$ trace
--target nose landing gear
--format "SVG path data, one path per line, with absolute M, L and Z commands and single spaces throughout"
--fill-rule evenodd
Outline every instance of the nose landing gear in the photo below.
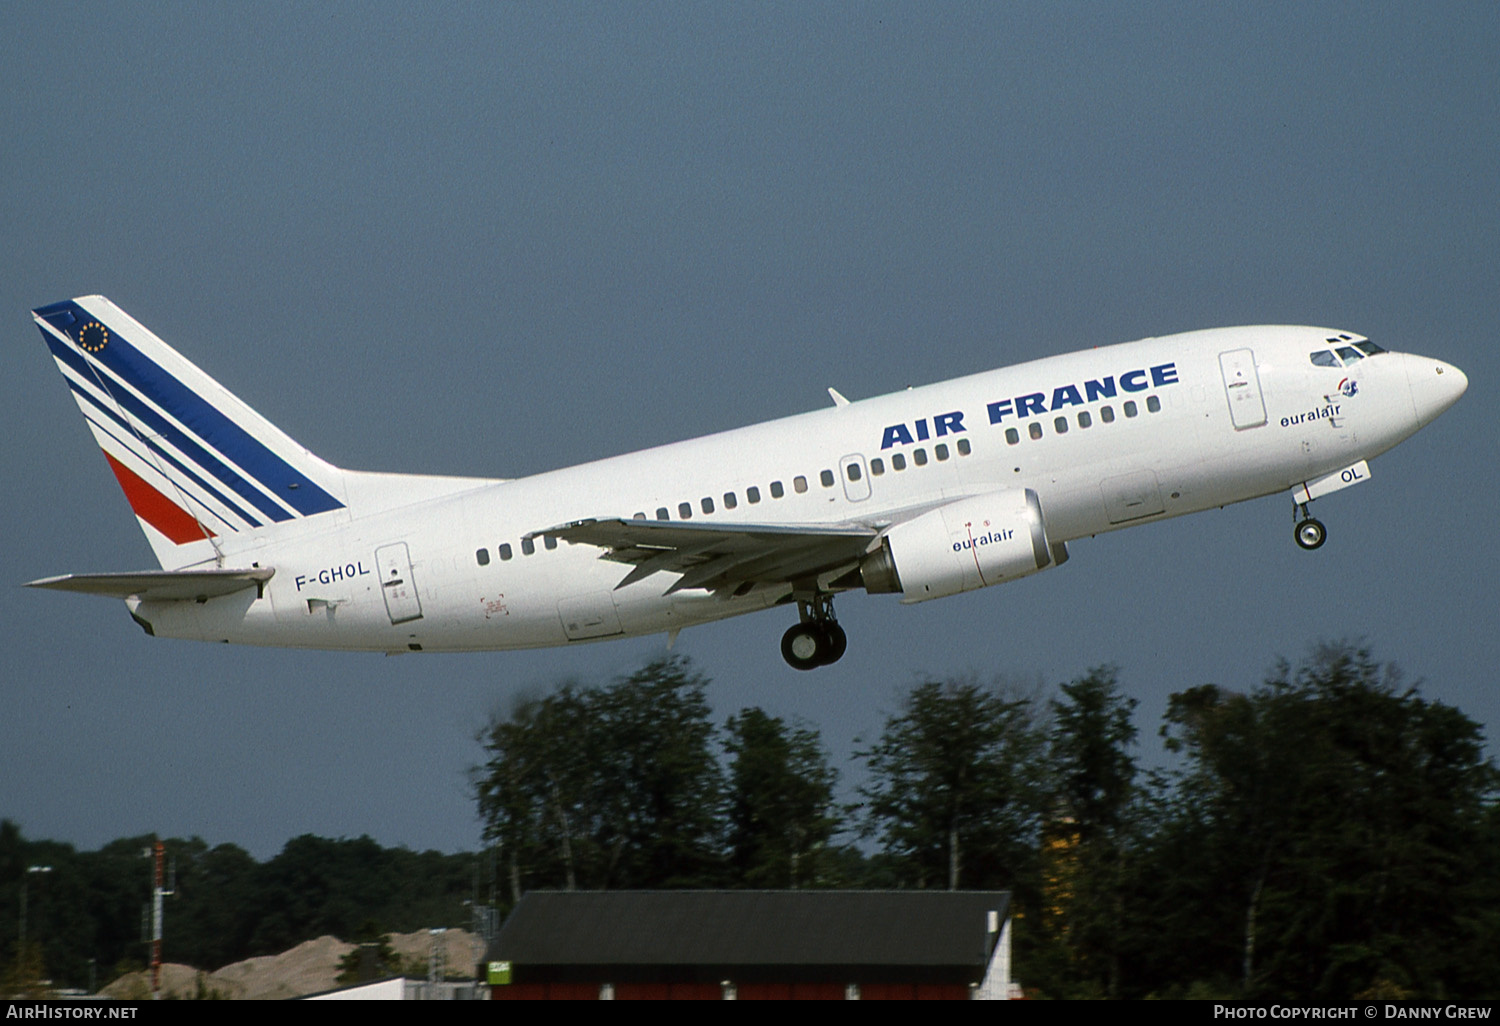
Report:
M 1326 540 L 1327 534 L 1326 529 L 1322 523 L 1308 514 L 1306 503 L 1298 503 L 1294 515 L 1299 516 L 1294 529 L 1294 537 L 1298 546 L 1305 550 L 1315 550 L 1322 546 Z
M 781 642 L 781 651 L 786 662 L 795 669 L 806 670 L 836 662 L 847 650 L 847 635 L 835 619 L 832 606 L 832 596 L 819 594 L 808 601 L 798 599 L 800 622 L 786 631 Z

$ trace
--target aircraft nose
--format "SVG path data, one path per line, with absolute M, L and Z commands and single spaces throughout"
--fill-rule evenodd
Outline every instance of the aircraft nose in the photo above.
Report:
M 1464 394 L 1469 384 L 1465 374 L 1455 366 L 1433 359 L 1409 355 L 1406 359 L 1407 378 L 1420 425 L 1425 425 L 1454 404 Z

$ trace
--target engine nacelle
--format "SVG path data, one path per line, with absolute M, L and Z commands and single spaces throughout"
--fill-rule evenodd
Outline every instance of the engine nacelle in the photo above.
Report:
M 1012 580 L 1064 562 L 1068 555 L 1064 543 L 1049 544 L 1039 499 L 1032 489 L 1009 489 L 956 501 L 891 528 L 882 540 L 881 548 L 864 557 L 858 572 L 867 591 L 874 593 L 902 593 L 904 603 L 915 603 Z

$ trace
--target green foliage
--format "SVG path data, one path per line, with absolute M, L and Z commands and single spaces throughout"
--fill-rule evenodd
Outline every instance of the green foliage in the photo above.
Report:
M 1208 686 L 1173 695 L 1164 730 L 1170 746 L 1188 760 L 1173 804 L 1155 839 L 1157 864 L 1165 870 L 1168 852 L 1193 853 L 1163 889 L 1160 909 L 1191 899 L 1198 921 L 1195 929 L 1167 911 L 1161 921 L 1178 928 L 1173 946 L 1188 945 L 1204 973 L 1238 979 L 1245 995 L 1333 999 L 1396 989 L 1434 1000 L 1493 987 L 1496 960 L 1495 770 L 1484 756 L 1479 726 L 1451 707 L 1426 700 L 1362 649 L 1325 646 L 1296 674 L 1284 665 L 1258 690 L 1242 696 Z
M 922 682 L 911 689 L 876 741 L 858 752 L 868 770 L 859 825 L 874 851 L 833 844 L 843 824 L 832 800 L 836 779 L 816 732 L 747 708 L 714 730 L 706 699 L 708 681 L 681 659 L 661 660 L 605 687 L 568 686 L 519 703 L 482 734 L 487 760 L 474 781 L 493 861 L 515 898 L 527 887 L 829 886 L 994 888 L 1011 890 L 1016 969 L 1029 992 L 1052 997 L 1157 997 L 1404 1000 L 1495 997 L 1500 970 L 1500 787 L 1478 726 L 1454 708 L 1426 699 L 1359 648 L 1325 647 L 1300 669 L 1283 666 L 1247 695 L 1204 684 L 1172 695 L 1162 732 L 1176 766 L 1143 774 L 1134 763 L 1135 701 L 1122 693 L 1113 667 L 1100 667 L 1061 687 L 1052 701 L 967 680 Z M 398 931 L 468 924 L 476 857 L 383 848 L 370 838 L 328 839 L 305 835 L 262 864 L 234 845 L 209 846 L 199 838 L 166 840 L 178 892 L 166 900 L 165 958 L 209 969 L 326 934 L 372 943 L 342 968 L 388 975 L 403 968 L 374 922 Z M 89 963 L 139 967 L 145 958 L 141 924 L 151 885 L 150 836 L 116 840 L 93 853 L 23 837 L 16 824 L 0 820 L 0 989 L 26 994 L 48 975 L 61 987 L 86 983 Z M 28 892 L 27 947 L 17 952 L 19 895 Z
M 1135 762 L 1129 751 L 1138 734 L 1132 720 L 1137 701 L 1120 693 L 1115 667 L 1106 666 L 1093 669 L 1087 675 L 1060 687 L 1064 699 L 1050 702 L 1053 720 L 1050 736 L 1050 751 L 1060 808 L 1072 821 L 1081 843 L 1114 844 L 1127 816 L 1134 793 Z
M 880 838 L 886 852 L 900 862 L 906 883 L 920 887 L 970 888 L 1009 887 L 1033 878 L 1045 801 L 1045 734 L 1037 724 L 1036 699 L 965 680 L 924 682 L 908 692 L 902 713 L 889 718 L 878 741 L 856 754 L 868 765 L 870 782 L 858 791 L 864 800 L 863 835 Z
M 381 932 L 374 920 L 366 920 L 353 936 L 351 942 L 355 944 L 355 948 L 339 960 L 336 981 L 344 985 L 364 983 L 406 974 L 400 955 L 392 947 L 389 934 Z M 421 974 L 425 976 L 426 968 L 424 963 Z
M 1037 915 L 1037 947 L 1053 946 L 1051 971 L 1043 974 L 1051 992 L 1065 997 L 1120 996 L 1123 938 L 1129 921 L 1127 886 L 1133 855 L 1130 830 L 1136 810 L 1135 761 L 1129 751 L 1138 733 L 1131 720 L 1137 703 L 1120 692 L 1116 668 L 1104 666 L 1060 687 L 1062 698 L 1053 700 L 1049 750 L 1053 788 L 1051 816 L 1043 843 L 1043 899 Z
M 332 840 L 306 836 L 290 841 L 279 855 L 261 864 L 233 844 L 210 847 L 199 838 L 165 840 L 167 857 L 176 867 L 176 893 L 165 899 L 164 959 L 211 970 L 252 955 L 276 953 L 324 933 L 351 937 L 365 919 L 375 917 L 403 932 L 435 926 L 469 926 L 475 857 L 383 848 L 369 838 Z M 142 854 L 155 840 L 150 836 L 114 840 L 96 852 L 78 853 L 66 844 L 26 841 L 14 823 L 0 820 L 0 893 L 18 894 L 26 865 L 51 864 L 53 871 L 28 881 L 28 942 L 34 942 L 44 966 L 58 986 L 83 987 L 90 979 L 90 964 L 117 969 L 98 974 L 101 985 L 131 969 L 140 969 L 149 957 L 142 925 L 150 903 L 153 861 Z M 16 908 L 0 902 L 0 972 L 15 964 Z
M 730 718 L 725 725 L 725 749 L 730 758 L 726 811 L 731 885 L 748 887 L 789 888 L 832 885 L 840 878 L 839 860 L 829 848 L 840 824 L 834 801 L 835 770 L 830 766 L 816 731 L 793 727 L 755 707 Z
M 566 684 L 548 697 L 517 702 L 509 717 L 495 719 L 480 737 L 489 758 L 476 777 L 476 790 L 487 837 L 500 848 L 515 901 L 529 887 L 604 888 L 707 886 L 719 879 L 722 775 L 712 747 L 714 731 L 705 694 L 708 681 L 678 657 L 656 661 L 609 686 L 589 690 Z

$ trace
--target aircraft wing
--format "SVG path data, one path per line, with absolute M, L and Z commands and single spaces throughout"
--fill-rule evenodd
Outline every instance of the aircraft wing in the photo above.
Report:
M 823 573 L 858 561 L 879 540 L 879 529 L 859 524 L 821 525 L 715 524 L 626 519 L 589 519 L 534 533 L 574 543 L 593 545 L 605 550 L 601 558 L 634 566 L 615 588 L 620 589 L 662 571 L 682 575 L 664 594 L 697 587 L 727 595 L 742 594 L 756 584 L 793 584 L 810 581 Z
M 144 600 L 200 600 L 229 594 L 253 587 L 261 590 L 275 573 L 274 568 L 252 568 L 248 569 L 216 569 L 208 570 L 144 571 L 131 573 L 70 574 L 28 582 L 27 586 L 100 595 L 122 599 L 134 596 Z

